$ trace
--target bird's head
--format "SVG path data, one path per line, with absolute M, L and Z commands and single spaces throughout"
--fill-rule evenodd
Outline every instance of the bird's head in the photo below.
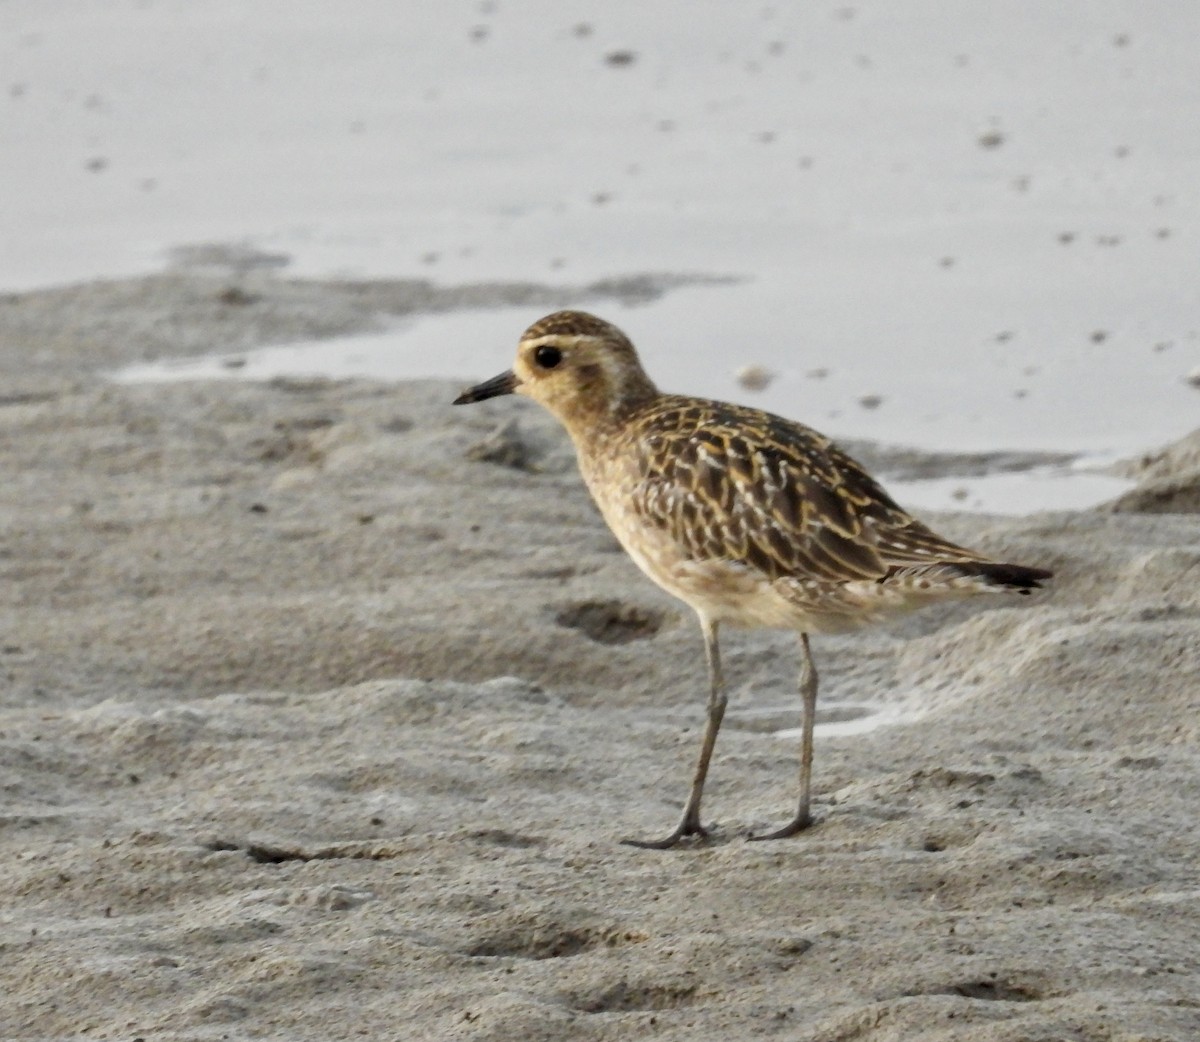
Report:
M 657 392 L 642 368 L 632 343 L 618 328 L 594 316 L 580 311 L 557 311 L 530 326 L 521 337 L 512 369 L 461 393 L 454 404 L 464 404 L 515 392 L 538 401 L 569 428 L 578 422 L 592 422 L 604 415 L 614 417 Z

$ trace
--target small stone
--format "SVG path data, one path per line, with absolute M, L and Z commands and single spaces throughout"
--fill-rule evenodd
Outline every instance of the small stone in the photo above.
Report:
M 764 366 L 751 364 L 741 367 L 736 372 L 736 378 L 740 386 L 751 391 L 764 391 L 774 379 L 775 374 Z
M 605 63 L 612 67 L 625 67 L 633 65 L 637 59 L 636 51 L 628 50 L 617 50 L 608 53 L 604 59 Z

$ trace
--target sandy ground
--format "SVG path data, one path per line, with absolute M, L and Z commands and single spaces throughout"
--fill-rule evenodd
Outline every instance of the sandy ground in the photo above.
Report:
M 452 385 L 288 382 L 111 386 L 99 374 L 123 362 L 358 328 L 373 315 L 512 300 L 533 308 L 583 302 L 597 310 L 629 286 L 439 288 L 421 284 L 301 284 L 190 273 L 7 297 L 0 304 L 3 619 L 0 724 L 0 1037 L 19 1039 L 634 1039 L 1193 1040 L 1200 1036 L 1200 653 L 1200 545 L 1194 444 L 1146 462 L 1147 483 L 1175 483 L 1119 509 L 1001 521 L 960 515 L 936 519 L 948 535 L 1059 574 L 1047 596 L 927 612 L 886 630 L 815 642 L 827 709 L 883 702 L 909 716 L 866 735 L 817 737 L 818 827 L 792 841 L 751 845 L 745 834 L 786 819 L 793 795 L 795 748 L 770 730 L 795 722 L 793 638 L 753 632 L 726 641 L 735 703 L 716 755 L 706 808 L 714 840 L 660 854 L 618 845 L 673 825 L 698 741 L 705 682 L 694 620 L 634 571 L 589 505 L 561 436 L 531 404 L 510 400 L 451 410 Z M 517 325 L 497 332 L 499 370 Z

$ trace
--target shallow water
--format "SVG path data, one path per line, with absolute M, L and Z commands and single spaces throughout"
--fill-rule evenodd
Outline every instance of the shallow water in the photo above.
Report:
M 685 20 L 667 7 L 615 0 L 600 14 L 584 3 L 426 5 L 418 19 L 384 0 L 184 4 L 14 0 L 0 7 L 0 55 L 10 76 L 6 110 L 13 155 L 0 286 L 10 289 L 160 270 L 164 264 L 221 271 L 235 286 L 243 269 L 267 265 L 285 278 L 431 278 L 446 286 L 514 279 L 568 287 L 636 272 L 684 272 L 737 279 L 728 285 L 677 289 L 638 308 L 598 307 L 633 336 L 652 375 L 667 389 L 746 400 L 843 437 L 940 450 L 1040 449 L 1100 457 L 1141 452 L 1184 435 L 1200 421 L 1200 396 L 1182 380 L 1200 361 L 1195 275 L 1200 238 L 1200 153 L 1193 147 L 1198 88 L 1192 42 L 1200 31 L 1200 5 L 1137 8 L 1122 0 L 1095 0 L 1084 19 L 1066 5 L 961 3 L 913 0 L 901 6 L 744 5 L 708 0 Z M 240 374 L 291 370 L 474 380 L 507 366 L 518 331 L 538 314 L 515 309 L 424 318 L 374 337 L 272 350 L 245 358 Z M 1074 474 L 1025 485 L 1011 502 L 972 485 L 962 503 L 988 509 L 1085 504 L 1109 492 Z M 732 374 L 750 364 L 776 374 L 764 392 L 742 390 Z M 913 487 L 914 502 L 939 502 L 944 492 Z
M 814 731 L 817 735 L 833 737 L 863 735 L 880 728 L 916 719 L 921 713 L 918 708 L 890 703 L 832 703 L 818 706 Z M 728 715 L 728 727 L 737 730 L 747 730 L 783 739 L 797 739 L 801 736 L 799 696 L 792 703 L 746 709 L 732 708 Z
M 774 375 L 765 391 L 746 390 L 737 380 L 738 369 L 770 355 L 766 348 L 731 349 L 707 339 L 688 345 L 669 335 L 672 313 L 730 290 L 680 291 L 683 302 L 662 301 L 647 309 L 605 308 L 625 328 L 647 330 L 646 364 L 672 389 L 737 400 L 776 411 L 845 438 L 868 438 L 940 453 L 999 447 L 1079 452 L 1070 462 L 972 475 L 886 481 L 900 502 L 915 508 L 1017 514 L 1092 506 L 1120 494 L 1130 483 L 1097 470 L 1114 457 L 1114 446 L 1129 454 L 1152 445 L 1137 440 L 1152 430 L 1166 430 L 1172 421 L 1148 399 L 1138 405 L 1137 437 L 1112 430 L 1101 400 L 1074 403 L 1073 409 L 1057 408 L 1050 402 L 1024 399 L 1015 407 L 1009 398 L 980 395 L 964 407 L 969 372 L 963 367 L 935 382 L 897 369 L 884 378 L 883 358 L 877 370 L 857 356 L 844 373 L 831 368 L 817 374 L 798 365 Z M 119 381 L 146 382 L 221 379 L 263 380 L 297 375 L 394 380 L 435 377 L 460 380 L 465 386 L 508 366 L 515 337 L 529 316 L 517 309 L 456 312 L 419 318 L 378 333 L 271 347 L 249 352 L 133 366 L 114 375 Z M 885 386 L 887 379 L 900 380 L 874 408 L 861 401 Z M 914 407 L 913 397 L 926 405 L 924 412 Z

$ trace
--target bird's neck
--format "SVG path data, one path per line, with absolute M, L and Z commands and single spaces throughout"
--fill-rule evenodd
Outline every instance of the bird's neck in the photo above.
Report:
M 596 386 L 573 398 L 568 409 L 554 410 L 576 444 L 583 440 L 609 437 L 627 427 L 628 423 L 660 397 L 660 392 L 646 374 L 639 369 L 626 369 L 618 373 L 600 371 L 595 374 Z

